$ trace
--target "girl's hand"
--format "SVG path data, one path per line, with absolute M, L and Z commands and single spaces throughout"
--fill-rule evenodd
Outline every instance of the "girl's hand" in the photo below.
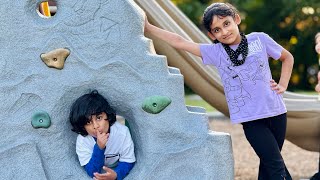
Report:
M 103 166 L 103 169 L 107 172 L 105 173 L 101 173 L 103 174 L 98 173 L 94 173 L 94 175 L 93 179 L 96 180 L 114 180 L 118 177 L 117 176 L 116 172 L 109 168 L 105 166 Z
M 109 137 L 109 133 L 101 133 L 97 130 L 96 129 L 97 139 L 97 143 L 100 149 L 104 149 L 106 147 L 106 143 L 107 143 Z
M 150 25 L 150 24 L 146 15 L 145 16 L 145 21 L 144 28 L 145 32 L 147 32 Z
M 318 80 L 318 84 L 316 85 L 315 90 L 316 92 L 320 93 L 320 70 L 317 75 Z M 319 44 L 320 44 L 320 43 L 319 42 Z
M 271 81 L 270 79 L 270 85 L 272 90 L 275 90 L 277 94 L 281 94 L 285 92 L 286 90 L 287 89 L 276 82 L 272 79 Z

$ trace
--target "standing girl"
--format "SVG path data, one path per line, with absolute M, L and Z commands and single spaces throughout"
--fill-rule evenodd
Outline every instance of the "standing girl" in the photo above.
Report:
M 287 111 L 283 101 L 282 93 L 287 89 L 293 66 L 293 56 L 286 50 L 265 33 L 251 33 L 246 35 L 239 32 L 238 24 L 242 21 L 237 11 L 231 4 L 225 3 L 214 3 L 205 10 L 203 17 L 203 22 L 208 32 L 208 36 L 215 41 L 215 44 L 198 44 L 185 39 L 177 34 L 163 30 L 150 24 L 146 18 L 145 25 L 145 31 L 159 38 L 175 48 L 187 51 L 202 58 L 203 64 L 216 66 L 218 70 L 222 80 L 232 123 L 242 123 L 246 137 L 260 159 L 259 176 L 258 180 L 276 180 L 291 179 L 280 152 L 285 138 L 287 117 L 286 116 Z M 272 78 L 268 60 L 269 56 L 275 59 L 279 59 L 282 63 L 281 75 L 279 83 L 275 82 Z

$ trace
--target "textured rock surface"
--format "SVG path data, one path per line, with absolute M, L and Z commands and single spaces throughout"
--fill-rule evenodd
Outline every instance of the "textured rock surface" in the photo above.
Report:
M 58 10 L 54 17 L 47 19 L 39 17 L 36 10 L 41 0 L 1 0 L 0 5 L 0 112 L 1 129 L 0 138 L 0 179 L 73 179 L 90 179 L 79 164 L 75 152 L 75 142 L 76 134 L 70 131 L 70 125 L 67 119 L 70 105 L 76 98 L 92 89 L 96 89 L 108 99 L 119 115 L 128 120 L 135 145 L 137 164 L 126 179 L 233 179 L 233 160 L 230 136 L 228 134 L 209 131 L 207 115 L 202 108 L 186 107 L 184 103 L 183 84 L 183 78 L 178 69 L 167 67 L 165 57 L 149 53 L 154 51 L 151 41 L 143 37 L 143 16 L 141 10 L 130 0 L 57 0 Z M 71 51 L 62 69 L 49 68 L 41 59 L 39 55 L 60 48 L 67 48 Z M 168 97 L 173 101 L 158 114 L 149 114 L 141 108 L 145 98 L 152 96 L 163 96 Z M 34 129 L 31 124 L 32 116 L 36 111 L 44 111 L 48 113 L 51 119 L 51 127 Z

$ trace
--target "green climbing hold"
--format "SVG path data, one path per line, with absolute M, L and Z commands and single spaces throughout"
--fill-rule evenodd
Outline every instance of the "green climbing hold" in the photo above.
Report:
M 171 99 L 167 97 L 163 96 L 150 96 L 152 97 L 148 97 L 143 101 L 142 108 L 145 111 L 152 114 L 157 114 L 161 112 L 164 109 L 171 103 Z
M 32 116 L 32 120 L 31 123 L 34 128 L 47 128 L 51 125 L 51 121 L 50 117 L 48 113 L 44 111 L 37 111 L 39 112 L 35 112 Z

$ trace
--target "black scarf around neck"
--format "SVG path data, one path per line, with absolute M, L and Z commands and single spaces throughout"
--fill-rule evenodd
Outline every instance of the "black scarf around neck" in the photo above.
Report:
M 242 65 L 245 61 L 246 58 L 248 54 L 248 43 L 246 38 L 244 34 L 245 33 L 240 33 L 241 37 L 241 41 L 239 45 L 236 50 L 237 51 L 232 50 L 229 46 L 229 45 L 221 43 L 223 46 L 234 66 L 238 66 Z M 238 60 L 238 58 L 241 53 L 242 55 L 242 59 Z

